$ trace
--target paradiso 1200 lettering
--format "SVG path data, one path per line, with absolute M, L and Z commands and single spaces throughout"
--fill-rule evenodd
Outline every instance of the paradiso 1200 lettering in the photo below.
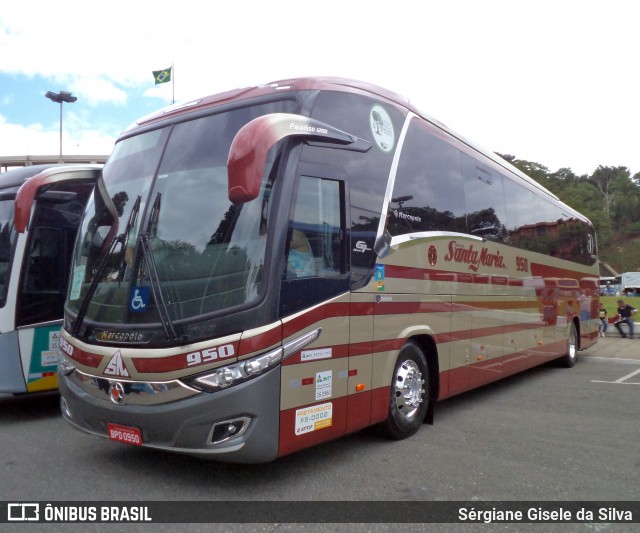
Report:
M 578 351 L 597 341 L 598 273 L 593 227 L 588 220 L 497 155 L 472 146 L 442 125 L 426 118 L 404 98 L 379 87 L 343 79 L 302 78 L 214 95 L 146 117 L 122 134 L 87 206 L 76 241 L 61 338 L 60 387 L 63 418 L 78 429 L 119 442 L 234 462 L 265 462 L 373 425 L 394 440 L 411 436 L 426 422 L 433 424 L 436 402 L 550 360 L 572 367 Z

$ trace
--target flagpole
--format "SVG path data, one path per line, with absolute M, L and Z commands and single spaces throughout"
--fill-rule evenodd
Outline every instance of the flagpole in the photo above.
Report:
M 174 64 L 172 64 L 171 70 L 172 74 L 172 78 L 171 76 L 172 82 L 172 104 L 175 104 L 175 75 Z

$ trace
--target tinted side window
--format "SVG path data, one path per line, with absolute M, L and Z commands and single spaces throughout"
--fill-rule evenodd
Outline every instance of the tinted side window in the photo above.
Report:
M 462 162 L 465 185 L 466 211 L 468 231 L 472 235 L 496 242 L 509 242 L 505 224 L 506 220 L 505 212 L 503 181 L 502 175 L 491 168 L 462 153 Z
M 44 198 L 37 201 L 36 208 L 30 228 L 28 240 L 22 267 L 20 287 L 17 305 L 16 325 L 20 326 L 61 319 L 63 315 L 63 307 L 68 285 L 72 250 L 85 205 L 93 187 L 93 183 L 73 182 L 75 183 L 61 183 L 48 190 L 73 193 L 68 200 L 52 201 Z
M 539 196 L 534 196 L 534 212 L 537 218 L 536 227 L 536 239 L 537 243 L 536 250 L 540 253 L 556 257 L 561 253 L 559 246 L 559 229 L 562 222 L 562 215 L 559 208 L 549 202 L 545 199 Z
M 509 243 L 513 246 L 523 249 L 536 251 L 536 220 L 533 209 L 533 193 L 525 187 L 505 177 L 503 181 L 505 196 L 506 217 L 507 235 Z
M 455 148 L 428 131 L 425 123 L 414 119 L 408 130 L 400 159 L 387 220 L 387 228 L 390 234 L 394 236 L 415 232 L 436 231 L 467 232 L 464 214 L 464 193 L 460 162 L 460 152 Z
M 289 224 L 285 254 L 285 262 L 286 266 L 281 287 L 280 314 L 284 316 L 328 299 L 349 289 L 346 240 L 345 186 L 343 181 L 316 178 L 302 175 L 300 180 L 292 215 Z
M 342 243 L 341 200 L 340 182 L 301 176 L 294 215 L 290 222 L 287 261 L 286 279 L 293 279 L 316 276 L 323 277 L 336 277 L 345 272 L 345 261 Z
M 595 243 L 595 237 L 590 226 L 582 221 L 567 214 L 561 210 L 561 217 L 558 221 L 557 242 L 555 257 L 587 265 L 592 265 L 595 261 L 596 256 Z

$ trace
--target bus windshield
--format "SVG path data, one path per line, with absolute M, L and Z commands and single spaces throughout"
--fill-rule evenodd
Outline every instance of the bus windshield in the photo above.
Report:
M 102 182 L 96 187 L 78 236 L 67 308 L 80 316 L 80 320 L 114 324 L 152 324 L 184 320 L 251 303 L 261 295 L 265 257 L 269 203 L 273 181 L 273 156 L 267 162 L 259 197 L 242 205 L 232 205 L 227 196 L 227 160 L 230 144 L 238 130 L 249 121 L 266 113 L 293 111 L 293 101 L 283 101 L 238 109 L 148 132 L 119 142 L 104 169 Z

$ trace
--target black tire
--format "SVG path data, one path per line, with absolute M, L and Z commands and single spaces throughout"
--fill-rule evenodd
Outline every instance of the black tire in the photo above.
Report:
M 394 369 L 390 388 L 389 411 L 387 419 L 377 427 L 379 433 L 388 438 L 399 440 L 405 439 L 416 433 L 422 424 L 428 409 L 429 396 L 428 391 L 428 385 L 429 381 L 428 368 L 424 354 L 418 345 L 412 341 L 408 341 L 401 349 L 398 355 Z
M 579 347 L 579 342 L 577 330 L 576 326 L 573 321 L 570 326 L 568 339 L 567 342 L 567 349 L 566 353 L 563 357 L 558 360 L 560 365 L 565 368 L 571 368 L 575 365 L 577 358 L 577 354 Z

